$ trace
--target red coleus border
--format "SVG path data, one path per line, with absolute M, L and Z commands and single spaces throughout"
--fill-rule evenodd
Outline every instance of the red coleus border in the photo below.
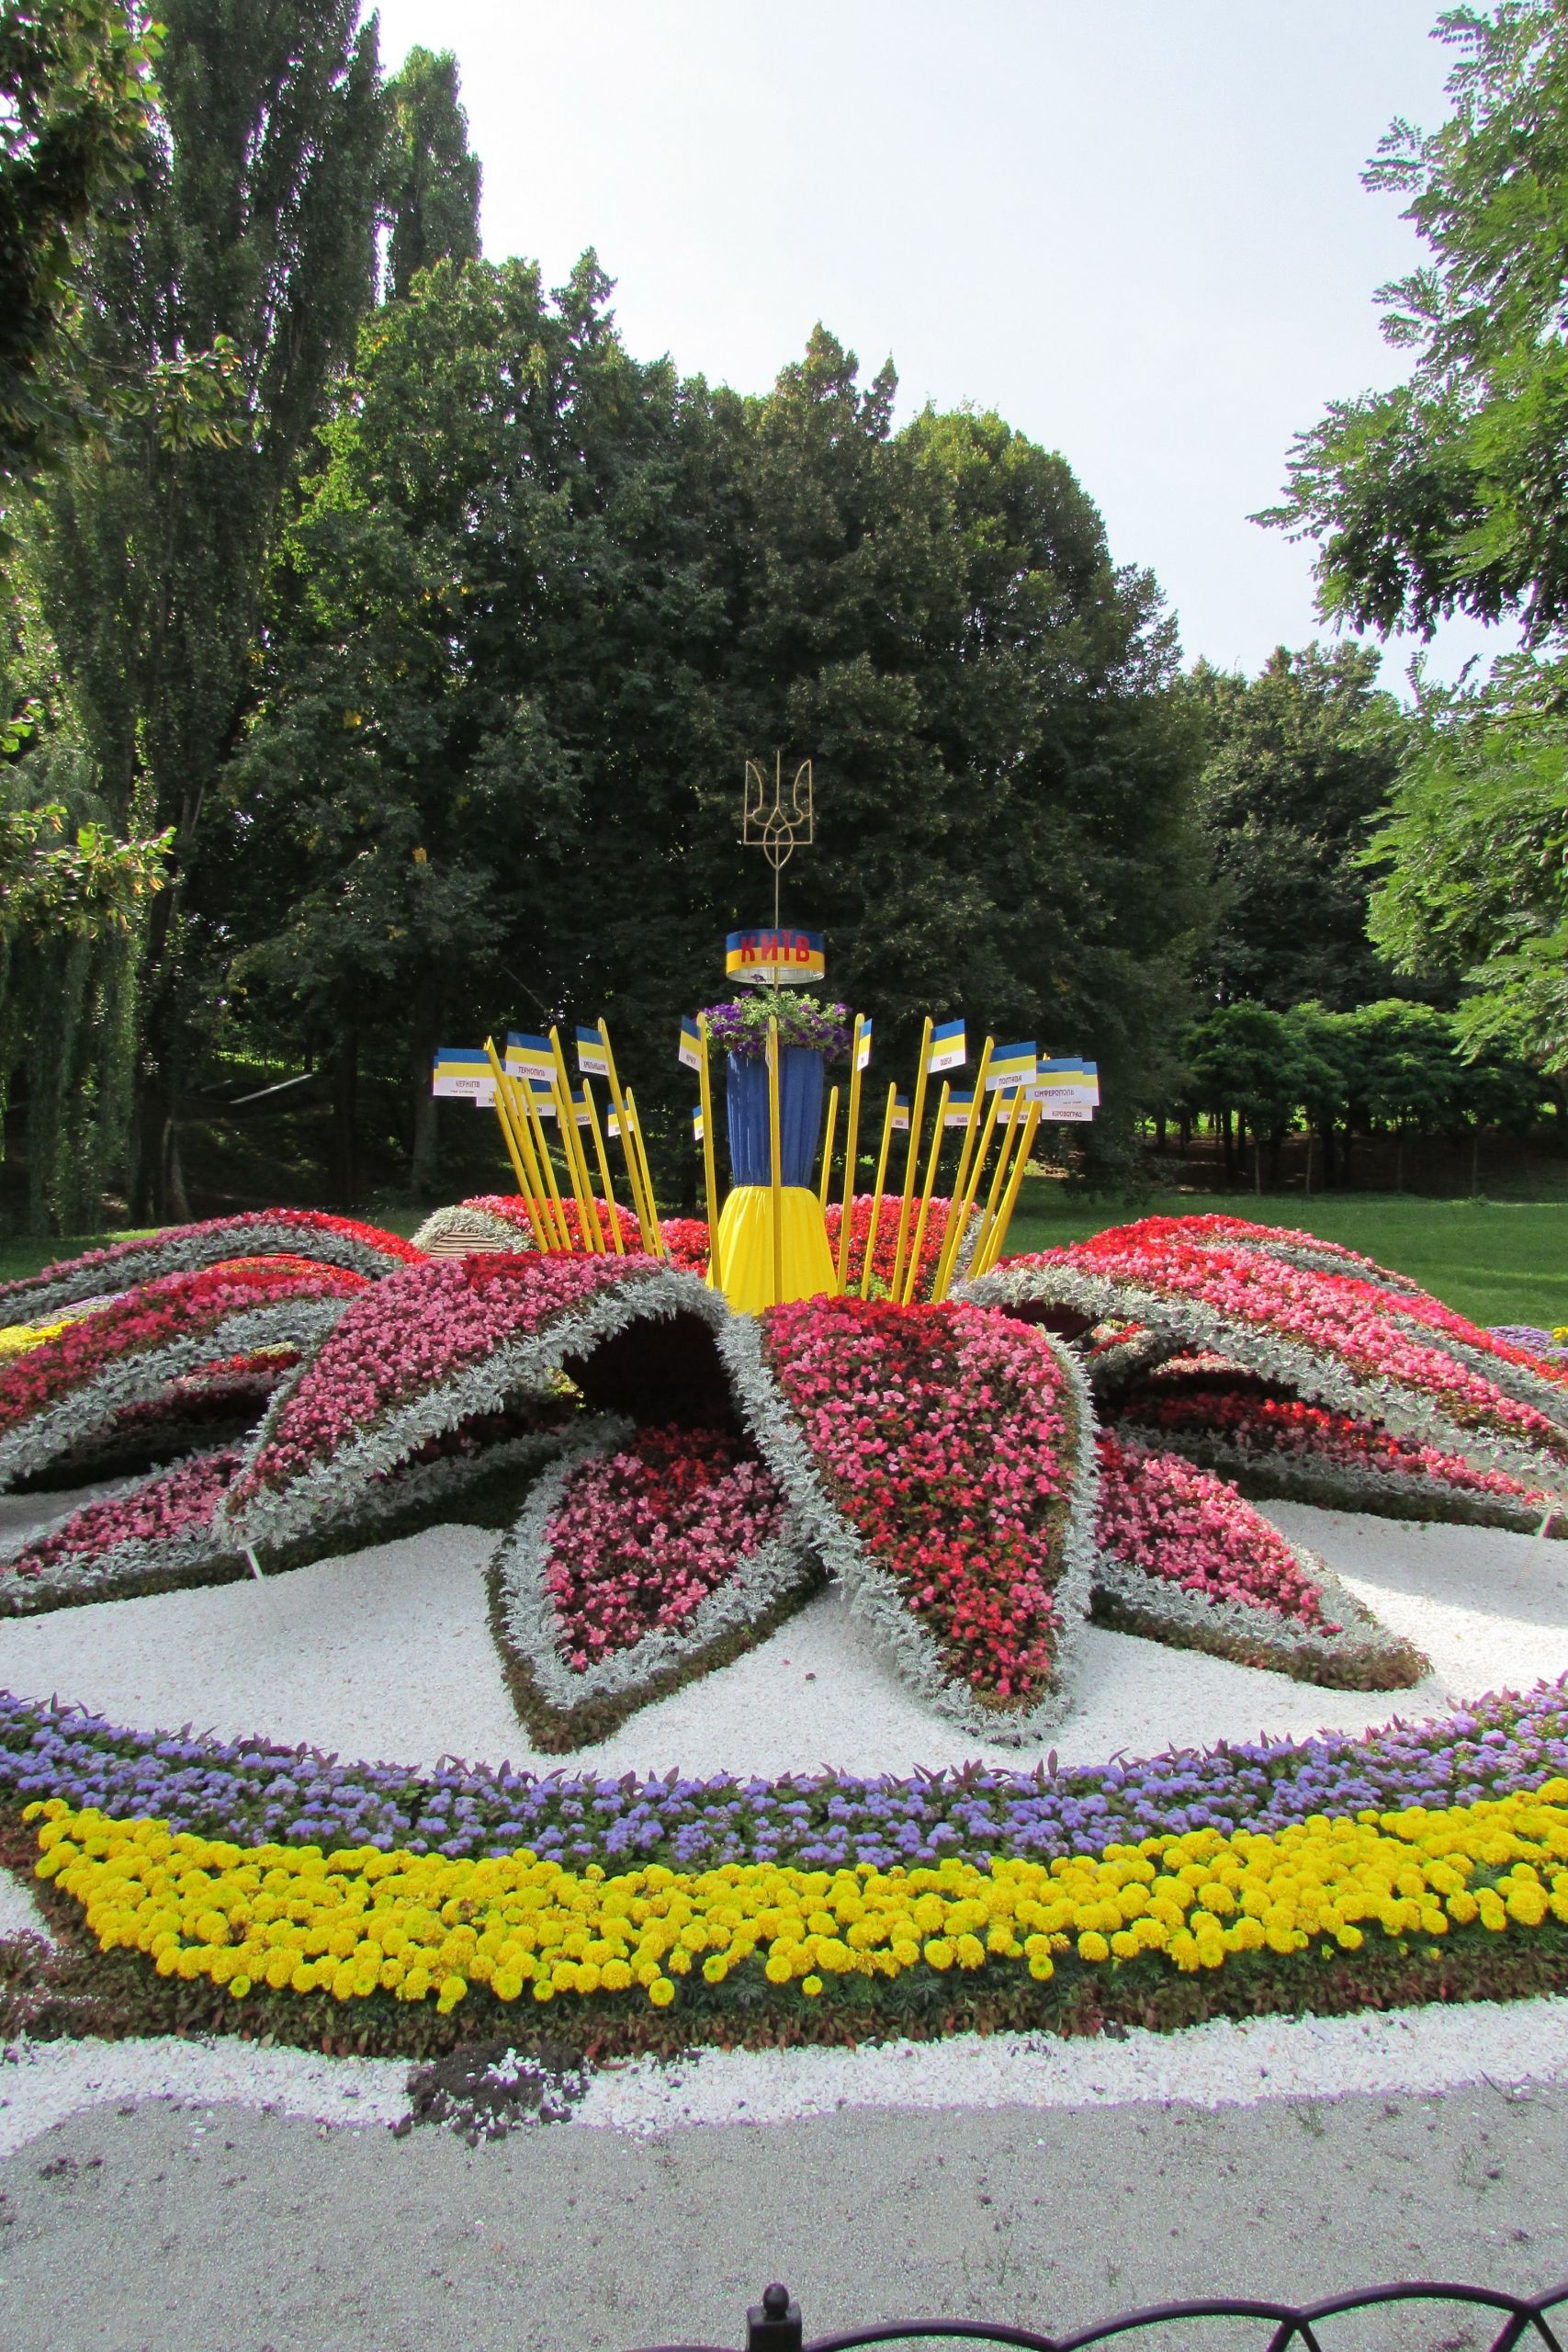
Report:
M 906 1307 L 844 1297 L 814 1299 L 773 1309 L 762 1318 L 765 1357 L 801 1427 L 829 1493 L 876 1564 L 895 1579 L 913 1617 L 934 1636 L 948 1675 L 976 1690 L 1012 1702 L 1027 1701 L 1048 1680 L 1060 1627 L 1055 1594 L 1064 1570 L 1065 1508 L 1072 1491 L 1074 1438 L 1064 1375 L 1042 1333 L 964 1304 Z
M 8 1430 L 80 1387 L 110 1364 L 174 1340 L 199 1338 L 233 1316 L 292 1300 L 349 1298 L 371 1287 L 366 1276 L 344 1270 L 287 1258 L 270 1258 L 156 1278 L 73 1322 L 10 1363 L 0 1374 L 0 1432 Z

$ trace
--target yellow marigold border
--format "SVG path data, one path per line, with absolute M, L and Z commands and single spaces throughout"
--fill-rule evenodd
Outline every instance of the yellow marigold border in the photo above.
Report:
M 1314 1817 L 1273 1832 L 1202 1830 L 1043 1861 L 1013 1858 L 885 1871 L 868 1864 L 832 1871 L 740 1863 L 687 1874 L 657 1865 L 612 1875 L 595 1864 L 576 1874 L 528 1852 L 476 1860 L 357 1848 L 244 1846 L 50 1801 L 25 1809 L 39 1824 L 38 1874 L 74 1898 L 100 1948 L 147 1953 L 162 1975 L 209 1979 L 240 2000 L 256 1985 L 350 2000 L 382 1993 L 450 2011 L 477 1983 L 504 2002 L 643 1989 L 654 2008 L 667 2008 L 694 1968 L 713 1986 L 753 1962 L 770 1985 L 816 1997 L 829 1976 L 883 1979 L 1021 1962 L 1034 1980 L 1048 1982 L 1063 1954 L 1110 1970 L 1149 1956 L 1189 1974 L 1262 1949 L 1284 1956 L 1325 1941 L 1355 1951 L 1369 1931 L 1433 1939 L 1474 1924 L 1495 1933 L 1568 1922 L 1568 1779 L 1554 1778 L 1536 1791 L 1452 1806 Z

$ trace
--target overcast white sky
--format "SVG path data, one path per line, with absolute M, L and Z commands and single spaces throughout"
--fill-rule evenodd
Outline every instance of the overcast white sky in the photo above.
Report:
M 891 353 L 901 378 L 900 414 L 971 401 L 1065 454 L 1105 516 L 1115 559 L 1152 566 L 1178 615 L 1186 652 L 1254 669 L 1279 641 L 1298 647 L 1314 634 L 1309 554 L 1245 519 L 1279 493 L 1289 440 L 1333 398 L 1398 379 L 1402 368 L 1379 334 L 1372 289 L 1409 266 L 1419 249 L 1392 199 L 1364 191 L 1359 171 L 1395 113 L 1432 127 L 1442 117 L 1447 53 L 1428 37 L 1438 0 L 380 0 L 383 55 L 393 67 L 412 43 L 456 50 L 483 179 L 486 252 L 537 256 L 554 285 L 589 243 L 617 284 L 615 309 L 629 348 L 747 390 L 763 390 L 821 318 L 873 370 Z M 1455 627 L 1438 639 L 1437 668 L 1501 646 L 1496 633 Z M 1382 674 L 1398 687 L 1409 649 L 1393 647 Z

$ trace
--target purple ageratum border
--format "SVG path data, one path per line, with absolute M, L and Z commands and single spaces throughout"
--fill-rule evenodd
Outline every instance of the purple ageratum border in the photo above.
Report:
M 45 1320 L 58 1307 L 119 1294 L 169 1273 L 197 1272 L 234 1258 L 288 1255 L 378 1278 L 417 1262 L 333 1230 L 281 1221 L 289 1212 L 266 1213 L 171 1229 L 141 1241 L 121 1244 L 0 1287 L 0 1322 Z M 27 1308 L 25 1319 L 13 1315 L 12 1308 Z
M 501 1345 L 465 1370 L 393 1408 L 355 1439 L 280 1488 L 264 1488 L 225 1514 L 238 1542 L 254 1545 L 285 1543 L 307 1532 L 325 1510 L 341 1516 L 372 1478 L 394 1469 L 412 1449 L 470 1418 L 502 1409 L 509 1394 L 544 1394 L 568 1355 L 583 1356 L 640 1320 L 671 1320 L 683 1314 L 694 1315 L 716 1330 L 729 1316 L 722 1299 L 695 1276 L 663 1269 L 649 1260 L 620 1283 L 595 1293 L 585 1306 L 568 1308 L 518 1341 Z M 309 1365 L 304 1363 L 278 1389 L 247 1451 L 246 1470 L 258 1458 Z
M 1007 1263 L 965 1287 L 962 1295 L 979 1306 L 1061 1306 L 1093 1321 L 1134 1320 L 1176 1335 L 1183 1352 L 1195 1348 L 1224 1356 L 1318 1403 L 1405 1431 L 1470 1461 L 1502 1469 L 1561 1495 L 1568 1490 L 1568 1468 L 1505 1433 L 1467 1429 L 1400 1382 L 1361 1375 L 1305 1343 L 1230 1316 L 1199 1299 L 1144 1290 L 1130 1282 L 1059 1263 L 1029 1265 L 1021 1261 Z M 1447 1345 L 1444 1336 L 1424 1329 L 1424 1336 L 1439 1354 Z
M 789 1510 L 778 1532 L 739 1561 L 733 1574 L 705 1597 L 677 1629 L 653 1629 L 634 1644 L 576 1671 L 561 1657 L 559 1616 L 546 1582 L 550 1561 L 548 1530 L 571 1478 L 587 1459 L 610 1453 L 636 1435 L 636 1424 L 622 1417 L 607 1415 L 582 1430 L 569 1454 L 537 1483 L 513 1529 L 502 1539 L 495 1556 L 499 1590 L 500 1634 L 526 1667 L 540 1701 L 563 1718 L 592 1700 L 625 1698 L 681 1669 L 701 1671 L 702 1656 L 718 1642 L 756 1623 L 792 1594 L 818 1581 L 798 1515 Z
M 353 1763 L 256 1738 L 225 1743 L 185 1730 L 150 1733 L 118 1729 L 81 1709 L 0 1695 L 0 1792 L 17 1804 L 55 1796 L 121 1817 L 159 1817 L 178 1829 L 248 1843 L 271 1840 L 330 1850 L 367 1846 L 468 1857 L 525 1849 L 570 1867 L 629 1868 L 657 1861 L 689 1870 L 754 1861 L 788 1861 L 808 1868 L 916 1866 L 1006 1852 L 1046 1860 L 1124 1840 L 1210 1828 L 1276 1830 L 1315 1815 L 1346 1815 L 1507 1794 L 1568 1771 L 1568 1677 L 1524 1694 L 1495 1693 L 1450 1715 L 1412 1724 L 1396 1718 L 1373 1732 L 1221 1745 L 1079 1770 L 1027 1772 L 976 1767 L 905 1778 L 828 1773 L 769 1780 L 722 1775 L 642 1780 L 447 1764 L 431 1775 L 389 1763 Z
M 107 1430 L 124 1408 L 148 1400 L 171 1379 L 206 1364 L 275 1345 L 309 1346 L 326 1337 L 351 1301 L 346 1298 L 316 1299 L 299 1297 L 245 1309 L 224 1319 L 198 1337 L 171 1339 L 115 1361 L 78 1388 L 0 1435 L 0 1492 L 47 1465 L 53 1458 Z
M 799 1421 L 765 1360 L 761 1325 L 752 1317 L 732 1320 L 720 1334 L 720 1345 L 748 1425 L 769 1467 L 778 1478 L 830 1576 L 843 1586 L 852 1615 L 865 1624 L 901 1680 L 942 1716 L 980 1738 L 1007 1746 L 1035 1741 L 1062 1720 L 1071 1702 L 1081 1627 L 1088 1616 L 1095 1551 L 1092 1532 L 1099 1477 L 1093 1409 L 1080 1372 L 1068 1351 L 1053 1341 L 1050 1346 L 1076 1424 L 1071 1483 L 1066 1496 L 1062 1572 L 1054 1589 L 1058 1628 L 1052 1679 L 1042 1698 L 1025 1711 L 1006 1712 L 978 1704 L 968 1686 L 948 1673 L 936 1637 L 917 1619 L 894 1575 L 878 1563 L 827 1494 Z

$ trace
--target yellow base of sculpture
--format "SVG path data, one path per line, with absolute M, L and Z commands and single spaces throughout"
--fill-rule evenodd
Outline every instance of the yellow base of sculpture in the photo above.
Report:
M 720 1215 L 718 1261 L 722 1290 L 733 1312 L 755 1313 L 770 1306 L 835 1291 L 835 1263 L 829 1245 L 821 1205 L 814 1190 L 785 1186 L 780 1192 L 782 1236 L 782 1286 L 776 1293 L 773 1237 L 773 1195 L 770 1186 L 738 1186 L 729 1193 Z

